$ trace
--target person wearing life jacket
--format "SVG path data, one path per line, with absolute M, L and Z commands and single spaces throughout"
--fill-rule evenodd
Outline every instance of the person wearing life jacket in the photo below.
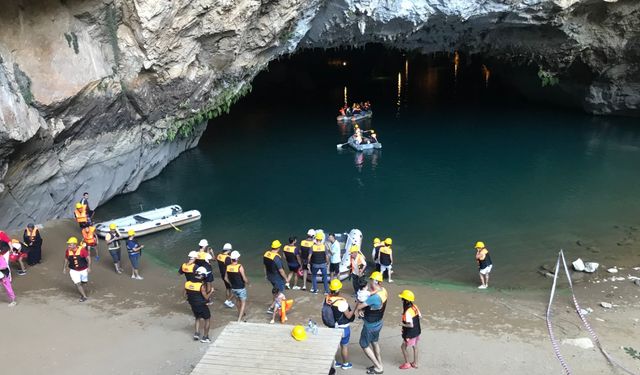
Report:
M 285 287 L 289 287 L 292 276 L 295 280 L 291 289 L 296 290 L 302 289 L 298 285 L 298 278 L 301 271 L 301 265 L 303 264 L 297 244 L 297 237 L 293 236 L 289 238 L 288 244 L 283 247 L 283 252 L 285 256 L 287 262 L 288 268 L 290 272 L 287 274 Z
M 88 216 L 86 210 L 86 208 L 82 203 L 78 202 L 75 205 L 74 216 L 76 221 L 80 227 L 81 229 L 89 225 L 90 225 L 89 217 Z
M 232 297 L 231 286 L 225 279 L 226 268 L 231 262 L 229 255 L 232 250 L 232 245 L 229 243 L 225 243 L 221 252 L 216 256 L 216 260 L 219 268 L 220 274 L 225 286 L 226 298 L 224 305 L 229 308 L 235 307 L 234 303 L 231 300 Z
M 351 330 L 350 329 L 350 323 L 354 318 L 354 311 L 352 311 L 346 299 L 339 294 L 342 288 L 342 282 L 337 279 L 332 279 L 329 286 L 330 291 L 329 295 L 325 297 L 325 303 L 331 306 L 335 323 L 335 329 L 342 329 L 342 338 L 340 342 L 340 346 L 341 362 L 335 362 L 335 368 L 340 367 L 343 369 L 349 369 L 353 367 L 349 361 L 348 348 Z
M 401 298 L 403 305 L 403 312 L 401 321 L 402 329 L 402 337 L 403 341 L 401 345 L 401 349 L 404 359 L 404 363 L 398 368 L 405 369 L 418 368 L 418 348 L 417 346 L 421 332 L 420 320 L 422 316 L 419 309 L 415 304 L 415 296 L 413 292 L 409 290 L 403 290 L 399 296 Z M 410 346 L 413 350 L 413 361 L 410 363 L 407 349 Z
M 196 259 L 196 268 L 203 267 L 205 268 L 207 272 L 205 275 L 204 281 L 207 288 L 207 292 L 211 292 L 213 290 L 213 286 L 214 276 L 212 270 L 212 262 L 215 256 L 213 250 L 206 239 L 201 239 L 198 244 L 199 248 L 197 253 L 198 257 Z M 211 304 L 211 301 L 208 302 Z
M 87 301 L 87 297 L 83 285 L 88 282 L 88 275 L 91 270 L 91 259 L 88 250 L 83 246 L 78 246 L 78 239 L 75 237 L 70 237 L 67 241 L 67 246 L 65 254 L 63 269 L 63 274 L 66 274 L 67 270 L 69 270 L 69 274 L 73 282 L 76 286 L 81 296 L 80 301 L 81 302 Z
M 207 271 L 204 267 L 198 267 L 195 272 L 195 281 L 186 281 L 184 285 L 185 295 L 186 298 L 191 307 L 195 320 L 195 331 L 193 337 L 193 341 L 199 341 L 203 343 L 210 343 L 209 334 L 211 313 L 207 304 L 214 290 L 208 291 L 204 281 Z
M 105 235 L 105 239 L 107 242 L 108 251 L 112 258 L 114 265 L 116 273 L 120 274 L 123 272 L 120 264 L 121 260 L 121 242 L 122 236 L 118 230 L 116 223 L 111 223 L 109 226 L 109 232 Z
M 365 302 L 358 302 L 355 313 L 363 319 L 363 326 L 360 338 L 359 343 L 365 354 L 371 361 L 374 365 L 367 369 L 367 374 L 382 374 L 384 370 L 381 355 L 379 343 L 379 335 L 383 325 L 383 319 L 386 307 L 388 296 L 386 289 L 381 286 L 383 279 L 381 272 L 374 271 L 370 277 L 369 287 L 370 295 Z
M 366 261 L 364 256 L 357 245 L 352 245 L 349 250 L 350 254 L 350 268 L 351 272 L 350 275 L 352 282 L 353 288 L 355 294 L 360 288 L 360 280 L 364 275 L 366 268 Z
M 24 263 L 24 259 L 28 259 L 28 254 L 23 248 L 22 244 L 19 240 L 15 239 L 11 239 L 10 244 L 11 248 L 8 259 L 8 263 L 17 263 L 20 268 L 17 272 L 20 276 L 26 275 L 26 269 Z
M 320 271 L 324 288 L 324 294 L 328 295 L 329 290 L 328 285 L 327 265 L 329 262 L 329 257 L 327 253 L 326 246 L 323 241 L 324 237 L 323 233 L 319 232 L 315 234 L 315 240 L 310 253 L 308 257 L 308 261 L 311 267 L 311 272 L 312 288 L 310 292 L 317 295 L 317 273 Z
M 372 260 L 374 262 L 376 271 L 380 271 L 379 253 L 379 249 L 385 244 L 380 240 L 381 239 L 376 237 L 373 241 Z
M 95 211 L 90 209 L 89 202 L 88 200 L 89 196 L 88 192 L 84 192 L 80 202 L 85 208 L 85 211 L 90 222 L 94 219 L 93 218 Z
M 486 249 L 485 245 L 482 241 L 478 241 L 475 246 L 476 252 L 476 261 L 478 262 L 479 272 L 479 276 L 481 281 L 481 285 L 477 287 L 480 289 L 484 289 L 488 288 L 489 279 L 489 275 L 492 269 L 492 261 L 488 249 Z
M 232 263 L 226 266 L 225 280 L 231 287 L 232 294 L 236 300 L 236 305 L 238 312 L 238 322 L 241 322 L 245 314 L 244 312 L 246 307 L 247 293 L 246 287 L 249 283 L 249 280 L 246 275 L 243 267 L 239 262 L 240 252 L 233 250 L 229 256 Z
M 41 262 L 42 245 L 43 241 L 39 231 L 33 223 L 29 223 L 25 229 L 23 233 L 23 241 L 26 246 L 28 251 L 27 264 L 31 266 L 38 264 Z
M 309 255 L 311 252 L 311 248 L 313 245 L 313 240 L 316 233 L 314 229 L 310 229 L 307 231 L 307 235 L 306 239 L 300 242 L 300 257 L 302 261 L 301 265 L 303 272 L 303 285 L 302 290 L 306 290 L 307 281 L 307 277 L 309 269 L 309 262 L 308 264 Z
M 392 239 L 387 237 L 384 241 L 384 246 L 380 247 L 379 252 L 380 271 L 383 277 L 386 271 L 387 275 L 389 284 L 393 282 L 391 278 L 392 272 L 393 274 L 392 268 L 393 260 Z
M 12 286 L 11 270 L 10 269 L 8 259 L 11 248 L 8 242 L 0 240 L 0 283 L 4 288 L 6 292 L 9 299 L 8 307 L 13 307 L 17 304 L 16 300 L 16 296 Z
M 273 240 L 271 246 L 272 247 L 263 254 L 263 264 L 265 268 L 265 277 L 271 283 L 273 288 L 277 288 L 281 292 L 283 292 L 285 288 L 286 275 L 284 271 L 281 256 L 279 255 L 279 251 L 282 245 L 279 240 Z
M 198 255 L 197 251 L 192 251 L 188 253 L 188 261 L 182 264 L 178 271 L 179 274 L 183 274 L 187 281 L 195 281 L 195 269 L 197 268 L 196 263 L 196 259 Z
M 99 262 L 100 256 L 99 258 L 98 243 L 98 237 L 96 233 L 96 227 L 92 225 L 88 225 L 81 230 L 83 240 L 87 246 L 89 252 L 90 254 L 92 249 L 96 252 L 95 260 Z
M 139 266 L 140 260 L 144 246 L 139 244 L 135 237 L 135 231 L 131 229 L 127 232 L 128 238 L 126 242 L 126 246 L 130 262 L 132 266 L 132 273 L 131 278 L 138 280 L 143 280 L 143 278 L 139 273 Z

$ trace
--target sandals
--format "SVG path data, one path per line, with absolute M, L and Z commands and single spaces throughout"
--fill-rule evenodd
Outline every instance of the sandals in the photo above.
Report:
M 369 374 L 382 374 L 385 372 L 383 371 L 379 371 L 375 370 L 375 367 L 371 368 L 368 368 L 366 373 Z
M 399 366 L 399 369 L 403 370 L 407 369 L 411 369 L 412 367 L 412 365 L 410 363 L 406 362 Z
M 410 364 L 411 366 L 412 367 L 416 369 L 418 368 L 418 366 L 415 362 L 411 362 Z

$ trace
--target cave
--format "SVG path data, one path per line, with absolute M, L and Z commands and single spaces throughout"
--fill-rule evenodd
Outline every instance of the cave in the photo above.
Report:
M 126 0 L 107 2 L 69 0 L 52 2 L 32 0 L 18 3 L 5 0 L 0 18 L 0 167 L 0 207 L 5 213 L 0 224 L 11 228 L 50 218 L 69 217 L 76 192 L 88 190 L 100 205 L 118 194 L 134 191 L 141 182 L 157 176 L 168 163 L 183 152 L 196 146 L 209 120 L 222 116 L 251 91 L 252 82 L 263 69 L 281 69 L 273 60 L 297 61 L 301 64 L 326 63 L 333 59 L 369 59 L 374 67 L 384 61 L 410 61 L 408 72 L 420 73 L 422 64 L 452 68 L 452 60 L 457 60 L 460 87 L 439 87 L 440 93 L 455 92 L 458 99 L 488 106 L 487 99 L 517 105 L 530 101 L 544 107 L 562 107 L 598 115 L 637 116 L 640 99 L 639 47 L 640 7 L 634 0 L 543 0 L 527 3 L 496 1 L 400 1 L 318 0 L 301 2 L 297 0 L 143 3 Z M 452 96 L 438 95 L 425 105 L 451 106 Z M 365 96 L 352 84 L 350 97 Z M 335 66 L 336 74 L 350 71 L 348 66 Z M 294 57 L 298 53 L 315 58 Z M 361 72 L 350 72 L 354 78 Z

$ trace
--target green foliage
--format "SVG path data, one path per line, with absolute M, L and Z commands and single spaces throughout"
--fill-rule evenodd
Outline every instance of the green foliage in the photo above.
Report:
M 200 125 L 207 121 L 229 112 L 232 105 L 252 90 L 251 85 L 247 83 L 243 85 L 239 91 L 232 88 L 225 89 L 208 102 L 204 107 L 197 111 L 187 118 L 175 121 L 169 128 L 165 135 L 165 139 L 169 141 L 173 141 L 178 138 L 187 138 L 191 136 Z M 180 107 L 188 104 L 188 100 L 178 105 Z
M 631 347 L 625 347 L 623 348 L 626 353 L 633 358 L 636 359 L 640 360 L 640 352 L 639 352 Z
M 65 38 L 67 41 L 69 48 L 73 48 L 74 51 L 77 55 L 79 52 L 79 48 L 77 36 L 74 32 L 70 32 L 72 33 L 64 33 Z
M 116 66 L 113 69 L 116 74 L 118 71 L 118 67 L 120 60 L 120 56 L 121 52 L 119 48 L 118 41 L 117 31 L 118 27 L 117 20 L 117 12 L 115 7 L 112 3 L 106 6 L 105 13 L 105 18 L 108 34 L 109 39 L 112 49 Z
M 542 87 L 550 86 L 554 86 L 558 84 L 559 84 L 559 78 L 553 73 L 548 71 L 544 71 L 541 67 L 538 72 L 538 77 L 540 78 Z
M 19 87 L 20 92 L 27 105 L 34 103 L 34 98 L 31 89 L 32 82 L 25 72 L 22 71 L 17 63 L 13 64 L 15 78 L 17 83 Z

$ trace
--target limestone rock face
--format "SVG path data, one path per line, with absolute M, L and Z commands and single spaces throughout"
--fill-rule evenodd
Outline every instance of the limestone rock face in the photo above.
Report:
M 353 46 L 373 42 L 426 52 L 457 50 L 499 57 L 517 64 L 534 62 L 560 78 L 560 87 L 578 99 L 592 113 L 637 115 L 640 102 L 640 3 L 634 0 L 189 0 L 160 1 L 156 0 L 0 0 L 0 187 L 0 227 L 10 229 L 28 222 L 71 215 L 72 207 L 84 190 L 90 192 L 93 204 L 101 204 L 117 194 L 134 190 L 141 182 L 157 175 L 174 157 L 197 144 L 207 120 L 226 111 L 235 99 L 249 91 L 251 79 L 273 59 L 305 47 Z

